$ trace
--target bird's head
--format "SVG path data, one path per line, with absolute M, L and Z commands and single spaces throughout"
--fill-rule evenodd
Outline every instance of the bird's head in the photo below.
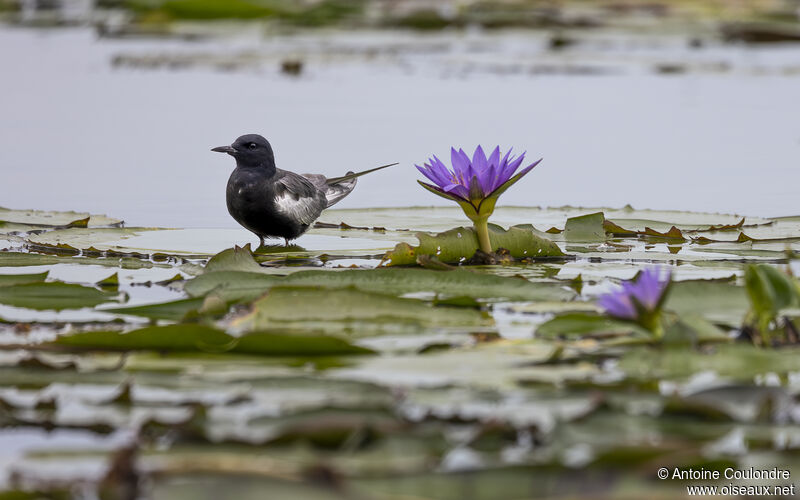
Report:
M 211 151 L 217 152 L 228 153 L 236 159 L 237 165 L 241 167 L 274 169 L 274 155 L 270 144 L 263 136 L 256 134 L 249 134 L 238 137 L 230 146 L 223 146 L 212 148 Z

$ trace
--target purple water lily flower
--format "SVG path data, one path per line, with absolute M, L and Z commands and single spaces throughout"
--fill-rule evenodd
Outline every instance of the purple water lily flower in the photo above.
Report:
M 488 218 L 493 211 L 498 197 L 507 189 L 540 163 L 541 159 L 517 171 L 524 161 L 525 153 L 515 156 L 509 151 L 503 156 L 498 145 L 487 158 L 481 146 L 478 146 L 471 158 L 461 149 L 451 148 L 452 171 L 434 154 L 423 166 L 415 165 L 418 170 L 434 184 L 418 181 L 422 186 L 435 194 L 459 203 L 466 214 L 473 222 L 481 249 L 489 254 L 492 250 L 488 232 Z
M 502 158 L 499 146 L 494 149 L 488 158 L 481 146 L 478 145 L 471 159 L 462 149 L 451 148 L 451 158 L 452 170 L 448 169 L 444 163 L 435 155 L 423 166 L 415 165 L 419 171 L 435 184 L 420 183 L 434 190 L 468 202 L 479 203 L 484 199 L 500 193 L 494 193 L 510 180 L 517 170 L 522 164 L 525 156 L 524 152 L 518 156 L 513 156 L 510 149 Z M 515 176 L 517 180 L 526 174 L 539 163 L 541 159 L 524 168 Z
M 633 321 L 652 329 L 655 324 L 668 289 L 671 277 L 669 269 L 667 269 L 665 277 L 661 279 L 661 267 L 655 266 L 643 270 L 632 280 L 623 282 L 621 288 L 614 290 L 603 295 L 598 300 L 598 304 L 608 315 L 620 319 Z

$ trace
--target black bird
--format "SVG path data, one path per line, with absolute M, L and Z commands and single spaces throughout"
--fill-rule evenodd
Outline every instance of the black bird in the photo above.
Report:
M 320 215 L 322 211 L 338 202 L 353 190 L 359 176 L 394 165 L 386 165 L 357 173 L 349 172 L 343 176 L 330 179 L 318 174 L 298 174 L 276 168 L 272 147 L 264 137 L 256 134 L 248 134 L 240 137 L 230 146 L 215 147 L 210 151 L 228 153 L 236 159 L 236 166 L 227 183 L 226 197 L 228 212 L 241 225 L 258 236 L 263 247 L 265 237 L 283 237 L 286 244 L 306 232 Z

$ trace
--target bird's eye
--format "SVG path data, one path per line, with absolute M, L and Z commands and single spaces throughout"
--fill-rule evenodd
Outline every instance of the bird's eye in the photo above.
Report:
M 248 146 L 249 149 L 253 150 L 257 148 L 257 145 L 254 143 L 249 143 Z

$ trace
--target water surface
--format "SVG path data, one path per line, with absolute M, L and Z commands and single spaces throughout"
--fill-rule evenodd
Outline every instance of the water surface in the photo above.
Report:
M 518 205 L 587 205 L 731 212 L 767 216 L 799 213 L 800 149 L 800 48 L 791 45 L 757 49 L 716 45 L 693 51 L 681 37 L 621 38 L 615 35 L 593 35 L 575 48 L 556 53 L 547 51 L 542 36 L 524 33 L 419 35 L 326 33 L 293 37 L 271 37 L 250 29 L 236 37 L 199 41 L 98 39 L 90 29 L 34 30 L 2 26 L 0 33 L 2 112 L 0 116 L 0 165 L 6 182 L 0 183 L 0 206 L 83 210 L 112 214 L 136 225 L 184 227 L 236 227 L 224 208 L 224 188 L 233 160 L 208 150 L 243 133 L 260 132 L 272 141 L 280 168 L 334 175 L 396 161 L 401 165 L 365 178 L 340 208 L 442 204 L 414 182 L 419 176 L 412 167 L 432 154 L 449 157 L 449 145 L 499 145 L 528 151 L 531 161 L 543 156 L 545 161 L 502 201 Z M 299 78 L 280 74 L 280 59 L 297 55 L 307 62 Z M 683 65 L 680 74 L 664 74 L 653 69 L 668 62 Z M 152 64 L 155 57 L 181 64 Z M 135 63 L 151 61 L 149 69 Z M 228 59 L 232 66 L 218 69 Z

